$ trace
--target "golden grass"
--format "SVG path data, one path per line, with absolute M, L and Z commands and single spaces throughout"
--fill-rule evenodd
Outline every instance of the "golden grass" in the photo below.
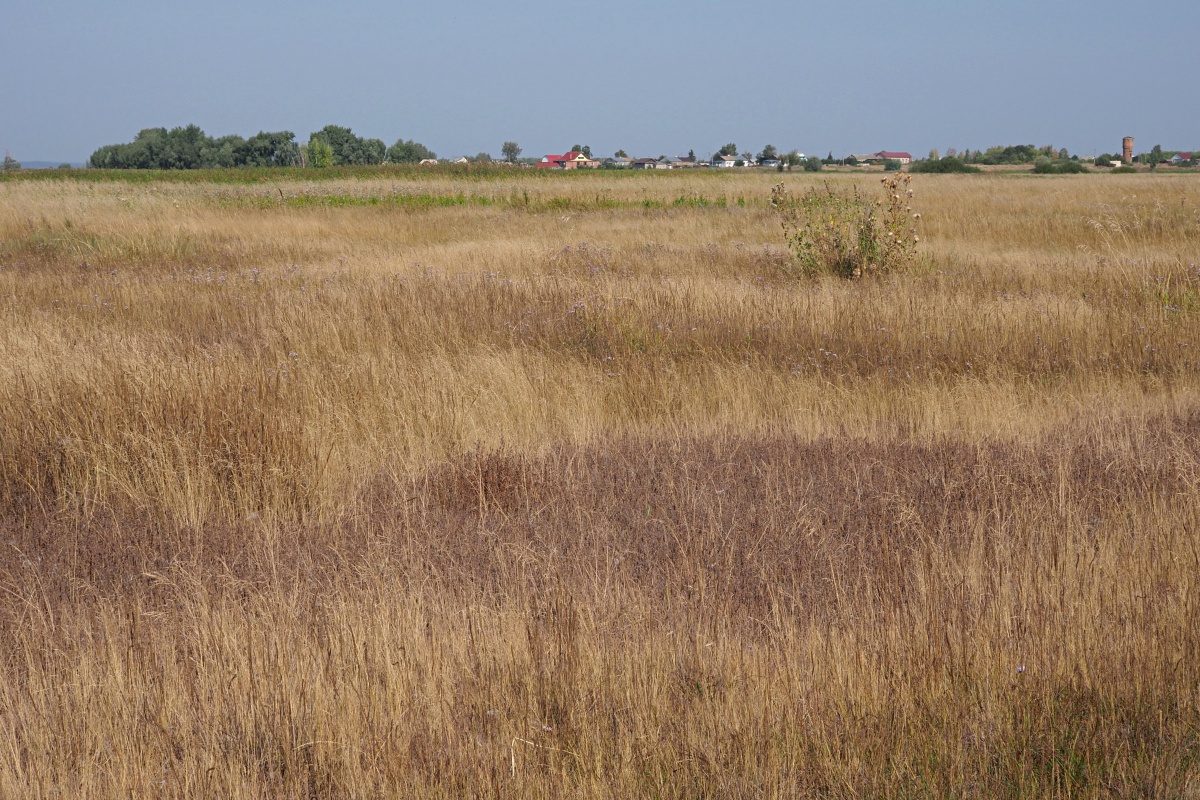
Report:
M 788 280 L 781 232 L 767 202 L 776 175 L 542 175 L 415 172 L 368 179 L 253 183 L 0 181 L 0 796 L 1189 797 L 1200 795 L 1200 443 L 1200 185 L 1191 176 L 941 176 L 915 179 L 927 265 L 917 272 L 862 282 Z M 873 193 L 877 175 L 783 176 L 797 193 L 820 180 Z

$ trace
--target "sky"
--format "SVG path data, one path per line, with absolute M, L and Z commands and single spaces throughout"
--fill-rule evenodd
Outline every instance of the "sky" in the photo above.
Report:
M 579 5 L 541 0 L 410 2 L 406 0 L 236 0 L 181 3 L 165 0 L 6 0 L 0 18 L 0 147 L 20 161 L 83 162 L 102 145 L 129 142 L 143 128 L 197 124 L 210 136 L 289 130 L 301 141 L 328 123 L 386 142 L 413 138 L 445 157 L 500 152 L 503 141 L 517 141 L 527 158 L 588 144 L 596 155 L 709 155 L 727 143 L 757 154 L 767 144 L 823 156 L 894 150 L 915 155 L 1014 144 L 1052 145 L 1080 155 L 1119 152 L 1123 135 L 1135 136 L 1135 151 L 1200 149 L 1200 107 L 1193 98 L 1200 70 L 1193 0 L 1059 0 L 988 2 L 977 0 L 747 0 L 743 3 L 670 0 L 605 0 Z

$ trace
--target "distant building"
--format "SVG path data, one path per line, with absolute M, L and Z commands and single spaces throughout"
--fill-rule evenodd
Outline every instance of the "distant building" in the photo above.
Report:
M 852 154 L 850 158 L 861 164 L 877 164 L 887 160 L 894 160 L 902 164 L 908 164 L 912 162 L 913 158 L 910 153 L 895 151 L 880 151 L 872 154 Z
M 600 162 L 590 158 L 578 151 L 573 151 L 562 155 L 555 155 L 547 154 L 536 166 L 546 169 L 563 169 L 596 168 L 600 166 Z
M 710 158 L 710 166 L 715 167 L 734 167 L 739 159 L 737 156 L 720 153 L 717 153 Z

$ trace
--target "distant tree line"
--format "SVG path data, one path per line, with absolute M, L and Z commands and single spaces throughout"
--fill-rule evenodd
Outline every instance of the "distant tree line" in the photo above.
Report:
M 331 125 L 311 134 L 307 143 L 299 144 L 291 131 L 261 132 L 248 138 L 232 135 L 213 139 L 195 124 L 171 129 L 150 128 L 140 131 L 132 142 L 101 147 L 90 156 L 89 165 L 96 168 L 123 169 L 159 169 L 163 170 L 241 167 L 334 166 L 390 163 L 413 163 L 437 157 L 435 153 L 416 141 L 401 139 L 388 148 L 382 140 L 357 136 L 349 128 Z
M 1072 157 L 1065 148 L 1055 149 L 1051 144 L 1040 147 L 1032 145 L 992 146 L 985 151 L 967 150 L 960 152 L 951 147 L 943 158 L 935 148 L 930 153 L 928 158 L 911 164 L 910 171 L 920 173 L 980 172 L 978 165 L 1034 165 L 1034 171 L 1040 173 L 1071 173 L 1087 171 L 1076 155 Z
M 1077 156 L 1071 156 L 1066 148 L 1057 149 L 1050 145 L 1038 146 L 1028 144 L 1022 145 L 992 146 L 983 151 L 967 149 L 960 151 L 950 147 L 943 158 L 935 148 L 930 153 L 927 162 L 949 161 L 949 165 L 957 164 L 970 165 L 1015 165 L 1032 164 L 1046 160 L 1077 160 Z M 926 172 L 951 171 L 958 171 L 952 167 L 944 164 L 942 168 L 925 168 Z

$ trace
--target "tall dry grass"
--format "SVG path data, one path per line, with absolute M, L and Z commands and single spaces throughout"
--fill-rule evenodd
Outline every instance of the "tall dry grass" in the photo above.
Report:
M 915 182 L 928 267 L 869 282 L 788 279 L 767 175 L 528 176 L 406 173 L 371 179 L 259 183 L 10 181 L 0 183 L 0 604 L 3 613 L 0 796 L 1022 796 L 1194 796 L 1200 792 L 1200 638 L 1197 634 L 1200 216 L 1190 176 L 940 176 Z M 784 176 L 797 192 L 817 180 L 874 191 L 875 176 Z

